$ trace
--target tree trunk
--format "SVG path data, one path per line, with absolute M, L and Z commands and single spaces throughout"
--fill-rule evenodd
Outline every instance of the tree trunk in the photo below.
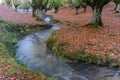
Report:
M 69 10 L 73 9 L 73 1 L 72 0 L 68 0 L 69 6 Z
M 86 12 L 86 8 L 86 7 L 82 9 L 84 9 L 83 12 Z
M 11 3 L 12 8 L 16 8 L 14 6 L 14 4 L 13 0 L 11 2 Z
M 94 27 L 103 26 L 102 17 L 102 13 L 101 15 L 102 9 L 103 8 L 97 8 L 93 9 L 93 15 L 91 25 L 92 26 Z
M 45 16 L 45 10 L 43 9 L 44 10 L 37 9 L 36 12 L 36 16 L 37 16 L 39 20 L 43 20 Z
M 119 4 L 115 3 L 114 11 L 115 13 L 119 13 Z
M 113 0 L 114 4 L 115 4 L 114 8 L 114 12 L 117 13 L 119 13 L 119 8 L 120 0 Z
M 72 4 L 72 0 L 68 0 L 68 3 L 71 4 Z
M 34 7 L 32 7 L 32 16 L 35 17 L 36 17 L 36 8 Z
M 28 13 L 29 9 L 29 8 L 27 8 L 26 10 Z
M 76 8 L 76 15 L 79 14 L 79 8 Z
M 15 7 L 15 12 L 17 12 L 17 7 Z

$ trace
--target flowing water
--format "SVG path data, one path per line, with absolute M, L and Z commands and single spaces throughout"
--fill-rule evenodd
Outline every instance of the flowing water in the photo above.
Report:
M 34 71 L 39 71 L 44 73 L 49 76 L 56 77 L 60 80 L 120 80 L 120 69 L 118 68 L 111 68 L 100 66 L 91 65 L 87 65 L 82 63 L 68 63 L 64 61 L 60 61 L 53 52 L 49 50 L 46 46 L 45 42 L 48 37 L 51 36 L 52 31 L 60 28 L 60 26 L 56 24 L 54 24 L 52 28 L 45 30 L 32 34 L 26 36 L 16 44 L 16 56 L 18 59 L 22 64 L 27 64 L 28 68 Z M 45 19 L 48 20 L 50 19 Z

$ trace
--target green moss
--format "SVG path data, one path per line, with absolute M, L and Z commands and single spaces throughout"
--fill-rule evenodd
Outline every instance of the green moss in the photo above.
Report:
M 50 36 L 46 41 L 47 46 L 51 49 L 53 49 L 54 45 L 56 45 L 57 40 L 57 36 L 53 33 L 51 38 Z

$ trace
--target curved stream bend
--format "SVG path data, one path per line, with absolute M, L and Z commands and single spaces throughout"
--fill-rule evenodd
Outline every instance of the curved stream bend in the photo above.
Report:
M 120 74 L 118 72 L 119 69 L 110 69 L 103 67 L 99 67 L 92 65 L 85 65 L 80 63 L 78 64 L 73 64 L 71 65 L 64 62 L 58 60 L 56 56 L 49 50 L 47 48 L 45 43 L 44 42 L 51 34 L 53 30 L 58 29 L 61 27 L 56 24 L 54 24 L 52 28 L 42 31 L 29 35 L 25 37 L 20 41 L 16 44 L 16 56 L 21 63 L 23 64 L 27 64 L 28 68 L 34 71 L 40 71 L 44 73 L 49 76 L 57 77 L 60 80 L 120 80 Z M 45 19 L 48 20 L 50 19 Z
M 78 75 L 73 72 L 74 70 L 67 64 L 63 62 L 58 60 L 55 55 L 53 55 L 51 51 L 50 51 L 46 48 L 46 44 L 44 42 L 48 37 L 49 35 L 50 37 L 51 32 L 53 29 L 52 27 L 51 29 L 43 31 L 26 36 L 23 40 L 19 41 L 19 43 L 15 46 L 17 47 L 16 52 L 16 56 L 21 63 L 26 64 L 29 66 L 27 67 L 35 71 L 41 71 L 46 74 L 50 76 L 56 77 L 60 79 L 61 80 L 89 80 L 84 77 L 80 75 Z

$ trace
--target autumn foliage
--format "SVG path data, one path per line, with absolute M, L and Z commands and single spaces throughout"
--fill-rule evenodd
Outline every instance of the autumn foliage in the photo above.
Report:
M 87 11 L 87 12 L 83 14 L 84 13 L 80 13 L 80 15 L 75 15 L 75 13 L 73 9 L 70 14 L 66 9 L 62 9 L 64 10 L 64 13 L 62 13 L 62 11 L 57 14 L 59 15 L 54 15 L 56 19 L 58 19 L 62 22 L 64 22 L 65 26 L 61 28 L 61 29 L 54 32 L 53 36 L 57 36 L 56 39 L 57 39 L 56 41 L 57 45 L 59 42 L 60 44 L 63 43 L 66 45 L 62 45 L 62 48 L 59 48 L 57 49 L 59 50 L 57 53 L 59 54 L 60 53 L 64 54 L 66 53 L 70 55 L 75 56 L 81 51 L 85 53 L 85 55 L 88 54 L 92 54 L 94 56 L 101 56 L 102 60 L 105 62 L 109 62 L 113 63 L 113 64 L 117 62 L 120 57 L 120 37 L 119 33 L 120 35 L 119 29 L 120 31 L 119 17 L 116 16 L 120 14 L 114 14 L 110 11 L 113 9 L 113 3 L 109 3 L 108 6 L 107 4 L 103 10 L 103 15 L 104 27 L 98 28 L 89 28 L 83 25 L 87 23 L 92 19 L 90 18 L 91 14 L 91 10 L 88 6 Z M 66 16 L 62 16 L 62 14 L 68 14 Z M 57 47 L 56 45 L 52 45 L 53 47 Z M 77 59 L 81 59 L 81 57 L 77 57 Z M 58 48 L 55 48 L 52 49 L 56 49 Z M 52 15 L 52 12 L 51 13 Z

